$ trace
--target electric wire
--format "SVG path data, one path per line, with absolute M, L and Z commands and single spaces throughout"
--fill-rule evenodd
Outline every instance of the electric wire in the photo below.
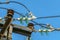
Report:
M 55 18 L 60 17 L 60 15 L 55 15 L 57 16 L 52 16 L 40 17 L 39 17 L 35 19 L 39 19 L 50 18 Z
M 19 2 L 13 1 L 9 1 L 8 3 L 16 3 L 21 5 L 25 7 L 26 8 L 29 13 L 30 11 L 26 6 Z M 39 17 L 36 19 L 48 18 L 60 17 L 60 15 L 56 16 L 51 16 L 43 17 Z M 13 11 L 16 13 L 24 17 L 26 17 L 20 13 L 16 11 Z M 37 23 L 35 24 L 42 26 L 40 24 L 32 20 L 31 21 L 35 23 Z M 4 3 L 0 2 L 0 4 L 7 4 L 6 2 L 2 2 Z M 1 9 L 5 9 L 7 8 L 3 8 Z M 0 6 L 0 8 L 1 8 L 1 7 Z
M 0 2 L 0 4 L 5 4 L 12 3 L 16 3 L 20 5 L 21 5 L 26 8 L 29 13 L 31 11 L 23 4 L 19 2 L 14 1 L 10 1 L 8 2 Z
M 20 15 L 21 16 L 26 17 L 20 13 L 16 11 L 13 11 L 16 13 Z M 32 20 L 31 21 L 38 25 L 42 26 L 42 25 Z M 0 9 L 10 10 L 8 8 L 0 7 Z M 44 23 L 44 25 L 45 25 L 45 24 Z

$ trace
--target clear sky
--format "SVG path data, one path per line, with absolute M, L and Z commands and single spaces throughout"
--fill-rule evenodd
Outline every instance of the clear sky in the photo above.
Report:
M 35 16 L 40 17 L 49 16 L 60 15 L 60 0 L 13 0 L 14 1 L 20 2 L 27 6 L 30 10 Z M 49 32 L 47 36 L 46 33 L 42 33 L 45 35 L 42 35 L 38 32 L 34 33 L 34 31 L 31 36 L 32 40 L 60 40 L 60 31 L 56 31 L 52 32 Z M 50 18 L 46 19 L 39 19 L 33 20 L 39 23 L 43 23 L 47 24 L 48 23 L 52 25 L 52 26 L 56 28 L 60 27 L 60 18 Z M 19 4 L 12 3 L 14 4 L 1 5 L 0 6 L 0 7 L 4 7 L 13 9 L 24 14 L 24 16 L 27 12 L 26 11 L 26 9 L 25 9 L 21 6 L 17 5 Z M 12 36 L 13 40 L 26 40 L 26 37 L 22 35 L 13 33 Z M 40 27 L 41 26 L 35 26 L 35 28 L 37 31 Z M 6 12 L 3 12 L 3 9 L 2 12 L 0 8 L 1 13 L 4 13 Z M 1 2 L 6 0 L 0 0 Z M 18 16 L 14 15 L 16 16 L 14 17 L 20 17 Z M 1 16 L 3 16 L 3 14 L 0 15 Z M 27 25 L 25 24 L 24 24 L 25 26 Z M 15 23 L 17 24 L 16 21 Z M 11 0 L 9 0 L 11 1 L 13 1 Z M 19 22 L 18 24 L 20 24 Z

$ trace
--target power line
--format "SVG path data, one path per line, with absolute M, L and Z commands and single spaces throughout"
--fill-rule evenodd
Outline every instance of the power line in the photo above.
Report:
M 12 3 L 16 3 L 20 5 L 21 5 L 26 8 L 29 13 L 31 11 L 23 4 L 19 2 L 14 1 L 10 1 L 8 2 L 0 2 L 0 4 L 5 4 Z
M 16 3 L 21 5 L 26 8 L 29 13 L 30 11 L 26 6 L 19 2 L 14 1 L 10 1 L 7 3 Z M 60 17 L 60 15 L 56 16 L 52 16 L 42 17 L 38 17 L 37 19 L 49 18 L 51 18 Z M 16 13 L 20 15 L 21 16 L 26 17 L 20 13 L 16 11 L 13 11 Z M 31 21 L 40 26 L 42 26 L 42 25 L 32 20 Z M 0 4 L 8 4 L 5 2 L 1 2 Z M 2 9 L 4 9 L 9 10 L 7 8 L 0 7 Z
M 16 11 L 13 11 L 16 13 L 20 15 L 21 16 L 26 17 L 20 13 Z M 32 20 L 31 21 L 38 25 L 42 26 L 42 25 Z M 0 9 L 10 10 L 8 8 L 0 7 Z
M 35 19 L 39 19 L 50 18 L 55 18 L 60 17 L 60 15 L 55 15 L 57 16 L 52 16 L 40 17 L 39 17 Z
M 37 25 L 41 26 L 41 27 L 48 28 L 44 26 L 42 25 L 47 25 L 45 24 L 38 23 L 32 20 L 31 21 Z M 58 17 L 60 17 L 59 15 L 57 16 L 53 16 L 41 17 L 37 17 L 40 18 L 48 18 L 49 17 L 50 18 L 55 17 L 53 18 Z M 13 11 L 16 13 L 21 16 L 26 17 L 24 15 L 16 11 Z M 8 8 L 0 7 L 1 9 L 10 10 Z
M 21 16 L 24 16 L 22 14 L 16 11 L 13 11 L 16 13 Z M 8 8 L 0 7 L 0 9 L 9 10 Z

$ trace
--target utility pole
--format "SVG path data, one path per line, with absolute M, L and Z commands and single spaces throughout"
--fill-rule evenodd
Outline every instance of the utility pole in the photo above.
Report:
M 31 39 L 31 34 L 32 34 L 32 32 L 41 32 L 42 33 L 42 32 L 46 32 L 47 35 L 47 32 L 60 31 L 60 28 L 54 28 L 53 26 L 50 25 L 50 24 L 41 24 L 41 23 L 38 23 L 32 20 L 35 20 L 35 19 L 42 19 L 42 18 L 55 18 L 55 17 L 60 17 L 60 15 L 57 15 L 57 16 L 46 16 L 46 17 L 37 17 L 33 15 L 32 12 L 25 5 L 19 2 L 16 2 L 16 1 L 9 1 L 9 0 L 6 0 L 6 2 L 0 2 L 0 4 L 9 4 L 9 3 L 16 3 L 23 6 L 22 6 L 27 9 L 28 12 L 29 12 L 29 15 L 25 16 L 22 14 L 11 9 L 5 8 L 4 7 L 0 7 L 2 9 L 8 10 L 6 17 L 4 19 L 5 19 L 3 23 L 1 19 L 0 20 L 1 23 L 0 23 L 0 29 L 1 29 L 1 32 L 0 32 L 0 40 L 12 40 L 12 32 L 23 35 L 27 37 L 27 40 L 30 40 Z M 14 12 L 20 15 L 19 16 L 22 16 L 22 18 L 18 18 L 13 20 L 16 20 L 22 22 L 22 21 L 26 21 L 27 24 L 27 21 L 32 21 L 33 23 L 30 23 L 26 27 L 25 26 L 20 26 L 21 25 L 13 24 L 11 23 L 13 19 Z M 34 24 L 39 26 L 39 27 L 44 27 L 45 29 L 34 30 Z M 29 16 L 29 17 L 26 16 Z M 33 24 L 33 23 L 35 23 Z
M 13 15 L 14 15 L 14 13 L 13 10 L 10 9 L 8 10 L 7 15 L 5 20 L 5 22 L 2 29 L 1 28 L 0 37 L 2 39 L 4 37 L 6 38 L 7 37 L 7 40 L 8 40 L 8 38 L 10 36 L 11 33 L 10 32 L 11 31 L 11 27 L 10 25 L 12 21 Z M 6 31 L 7 33 L 6 35 L 4 35 Z M 7 30 L 8 29 L 8 30 Z M 7 31 L 8 31 L 8 32 Z M 9 34 L 8 33 L 9 33 Z

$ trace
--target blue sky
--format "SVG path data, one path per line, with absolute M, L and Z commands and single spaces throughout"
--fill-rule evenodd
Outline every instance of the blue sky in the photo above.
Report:
M 20 2 L 22 3 L 25 5 L 30 9 L 31 12 L 36 16 L 38 17 L 44 17 L 44 16 L 54 16 L 54 15 L 60 15 L 60 0 L 13 0 L 14 1 Z M 32 40 L 60 40 L 59 36 L 60 37 L 60 31 L 49 32 L 47 36 L 44 32 L 44 35 L 42 35 L 39 32 L 36 32 L 36 33 L 33 32 L 31 36 Z M 39 23 L 44 23 L 47 24 L 48 23 L 51 24 L 52 26 L 56 28 L 60 27 L 60 18 L 36 19 L 36 20 L 33 20 Z M 27 12 L 26 12 L 26 9 L 24 9 L 22 6 L 19 6 L 16 4 L 14 2 L 13 4 L 0 5 L 0 7 L 6 7 L 6 8 L 10 8 L 22 13 L 25 15 Z M 26 37 L 22 35 L 13 33 L 12 35 L 13 40 L 26 40 Z M 40 27 L 39 26 L 35 26 L 35 29 L 38 30 Z M 0 9 L 1 13 L 4 13 L 5 14 L 6 12 L 3 12 L 3 10 Z M 0 0 L 2 2 L 6 0 Z M 15 15 L 15 17 L 19 17 L 18 15 L 17 16 Z M 3 14 L 0 15 L 0 16 L 3 16 Z M 19 22 L 18 24 L 20 24 Z M 26 25 L 25 23 L 24 25 Z M 9 0 L 12 1 L 12 0 Z M 17 24 L 17 23 L 15 22 Z M 5 11 L 5 10 L 4 11 Z

